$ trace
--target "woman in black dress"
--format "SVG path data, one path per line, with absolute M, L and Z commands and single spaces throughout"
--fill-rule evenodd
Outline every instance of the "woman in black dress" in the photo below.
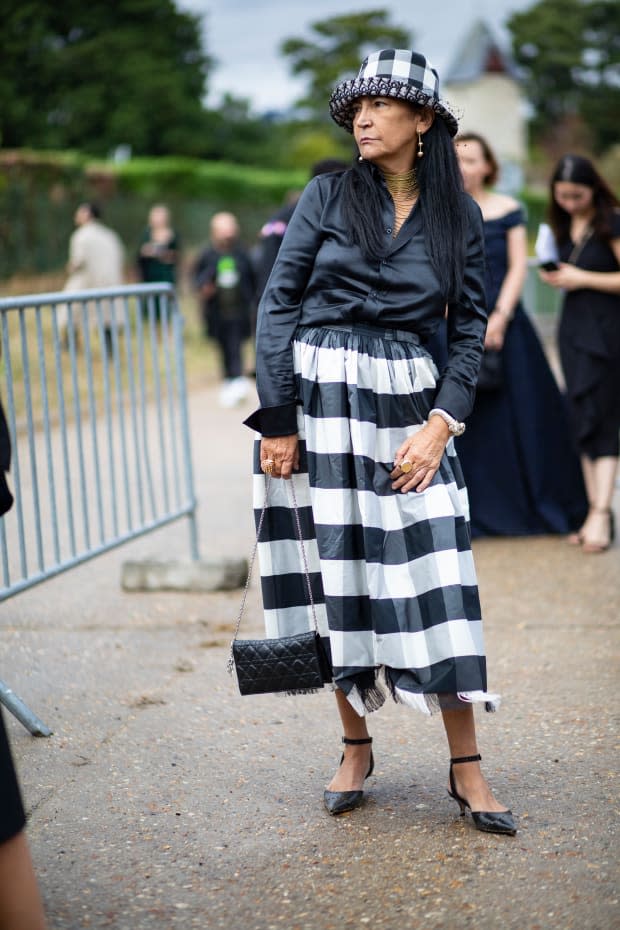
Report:
M 485 341 L 485 349 L 501 353 L 501 381 L 486 386 L 480 379 L 475 402 L 466 433 L 456 442 L 469 496 L 472 536 L 504 535 L 565 534 L 580 527 L 588 508 L 578 458 L 571 436 L 565 405 L 535 330 L 520 300 L 527 269 L 527 241 L 524 211 L 515 199 L 492 189 L 498 177 L 498 164 L 488 142 L 478 134 L 468 133 L 457 137 L 456 148 L 465 188 L 482 210 L 486 257 L 485 287 L 489 317 Z
M 572 427 L 579 449 L 590 510 L 574 540 L 585 552 L 600 553 L 608 548 L 614 536 L 614 524 L 611 506 L 620 449 L 620 215 L 618 200 L 587 158 L 565 154 L 552 174 L 549 219 L 555 236 L 560 262 L 557 271 L 540 271 L 543 281 L 565 292 L 559 330 L 559 348 L 570 406 Z
M 0 927 L 9 930 L 45 930 L 46 923 L 25 833 L 25 813 L 2 715 L 0 710 Z M 11 454 L 10 436 L 3 410 L 0 403 L 0 517 L 12 507 L 13 499 L 4 474 L 9 471 Z

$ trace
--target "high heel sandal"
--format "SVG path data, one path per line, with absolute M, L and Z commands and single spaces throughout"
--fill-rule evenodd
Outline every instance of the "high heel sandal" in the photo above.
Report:
M 577 547 L 582 545 L 584 541 L 584 528 L 589 517 L 594 509 L 592 505 L 588 505 L 588 512 L 584 521 L 579 529 L 570 533 L 567 537 L 567 541 L 569 545 Z
M 364 794 L 363 790 L 343 791 L 334 791 L 324 790 L 324 801 L 326 809 L 330 814 L 335 815 L 350 811 L 360 806 L 362 802 Z M 363 745 L 372 743 L 372 737 L 360 739 L 351 739 L 346 737 L 342 737 L 342 742 L 347 745 Z M 374 769 L 374 757 L 371 749 L 369 769 L 365 778 L 368 778 L 372 773 Z M 344 752 L 339 763 L 341 766 L 344 759 Z
M 585 534 L 582 537 L 582 551 L 592 554 L 601 553 L 607 550 L 615 539 L 615 524 L 614 513 L 611 508 L 601 509 L 593 508 L 591 512 L 598 514 L 600 516 L 607 515 L 608 523 L 608 536 L 605 541 L 589 540 Z
M 450 786 L 448 793 L 459 805 L 461 809 L 461 816 L 464 816 L 467 809 L 470 811 L 476 828 L 481 831 L 486 832 L 514 836 L 517 831 L 511 810 L 499 812 L 472 811 L 469 802 L 460 795 L 457 791 L 452 768 L 455 764 L 481 761 L 481 756 L 477 754 L 472 756 L 454 758 L 450 759 L 450 770 L 449 774 Z

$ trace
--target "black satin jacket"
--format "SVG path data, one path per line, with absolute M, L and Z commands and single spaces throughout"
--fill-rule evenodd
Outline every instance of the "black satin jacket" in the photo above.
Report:
M 259 307 L 257 326 L 257 386 L 261 407 L 244 422 L 265 436 L 289 435 L 296 432 L 296 395 L 293 365 L 292 343 L 297 325 L 320 326 L 354 321 L 418 333 L 422 342 L 438 327 L 446 307 L 426 249 L 420 211 L 416 206 L 396 237 L 392 238 L 393 203 L 377 171 L 377 180 L 383 192 L 384 258 L 378 262 L 367 261 L 358 247 L 350 243 L 342 211 L 342 187 L 344 174 L 329 174 L 315 177 L 304 190 L 290 222 Z M 468 195 L 463 194 L 463 209 L 467 211 L 468 229 L 465 278 L 460 298 L 448 305 L 449 360 L 438 383 L 434 404 L 461 421 L 471 412 L 487 320 L 484 292 L 484 247 L 480 209 Z

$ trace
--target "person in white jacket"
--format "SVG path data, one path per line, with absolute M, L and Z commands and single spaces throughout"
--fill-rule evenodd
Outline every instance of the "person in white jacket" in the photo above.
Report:
M 123 244 L 117 234 L 101 222 L 99 209 L 94 203 L 84 202 L 78 206 L 74 218 L 76 228 L 70 239 L 69 246 L 68 277 L 63 290 L 70 292 L 121 286 L 124 282 L 123 264 L 124 254 Z M 112 321 L 112 309 L 110 301 L 102 301 L 103 324 L 109 349 L 110 347 L 110 329 Z M 59 307 L 58 322 L 66 344 L 68 336 L 68 306 Z M 94 326 L 96 322 L 96 304 L 92 301 L 88 306 Z M 121 309 L 120 300 L 115 305 L 117 320 Z M 81 322 L 74 310 L 74 323 L 77 327 Z

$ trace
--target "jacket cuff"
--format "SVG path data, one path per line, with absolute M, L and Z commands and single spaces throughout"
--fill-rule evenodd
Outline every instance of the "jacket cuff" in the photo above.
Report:
M 248 418 L 244 420 L 244 424 L 266 437 L 276 437 L 296 434 L 298 430 L 297 423 L 297 405 L 294 401 L 286 404 L 264 408 L 260 408 L 252 413 Z
M 440 384 L 432 406 L 437 408 L 441 408 L 456 420 L 462 422 L 470 415 L 473 404 L 474 391 L 470 391 L 471 399 L 469 404 L 467 394 L 457 388 L 448 381 L 444 384 Z

